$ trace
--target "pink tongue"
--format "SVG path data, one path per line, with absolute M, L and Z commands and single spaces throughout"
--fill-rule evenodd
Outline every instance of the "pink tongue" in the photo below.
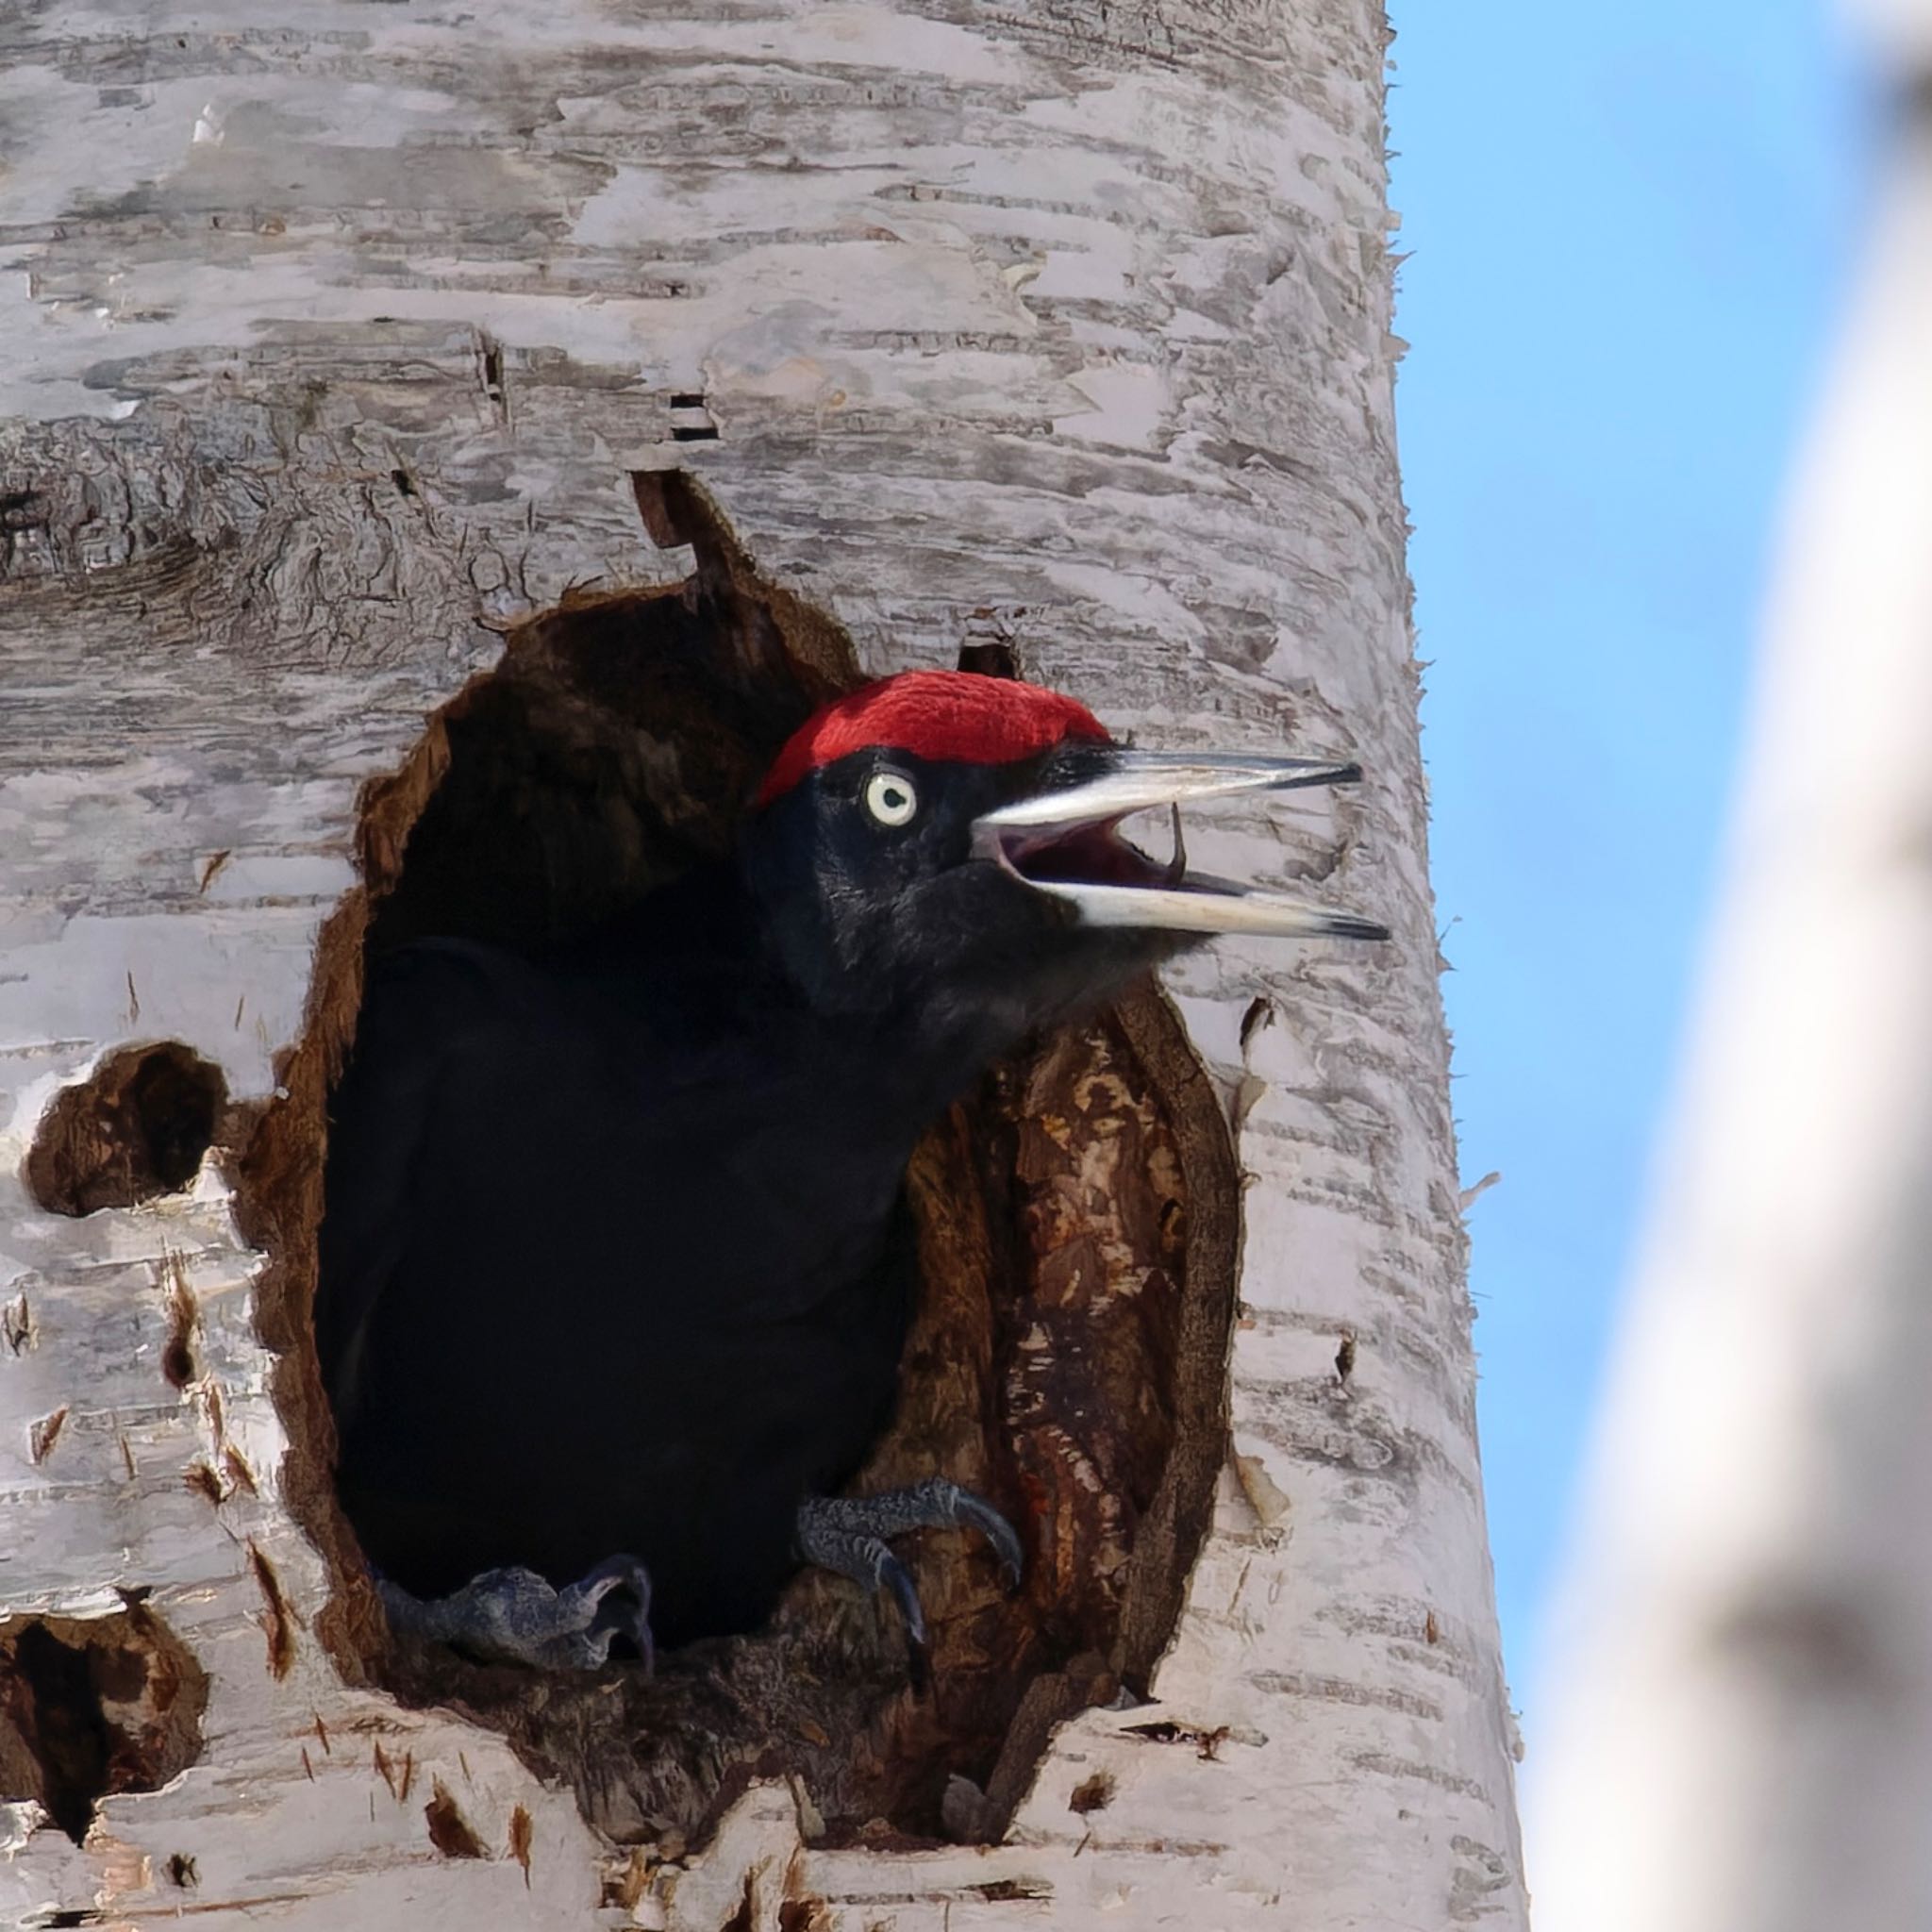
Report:
M 1045 882 L 1156 886 L 1169 883 L 1167 870 L 1118 836 L 1110 827 L 1088 826 L 1023 849 L 1014 855 L 1014 862 L 1024 876 Z

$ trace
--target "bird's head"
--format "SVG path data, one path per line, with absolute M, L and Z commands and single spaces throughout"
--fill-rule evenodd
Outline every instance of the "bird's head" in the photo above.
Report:
M 1037 686 L 965 673 L 921 670 L 869 684 L 819 710 L 782 747 L 760 790 L 743 847 L 748 878 L 789 971 L 824 1011 L 908 1013 L 934 1038 L 967 1035 L 993 1054 L 1028 1030 L 1099 1004 L 1141 972 L 1214 934 L 1384 939 L 1385 928 L 1352 915 L 1189 871 L 1178 837 L 1180 806 L 1204 799 L 1356 779 L 1357 767 L 1329 760 L 1141 751 L 1119 744 L 1080 703 Z M 1157 861 L 1120 834 L 1122 820 L 1155 808 L 1174 812 L 1174 858 Z

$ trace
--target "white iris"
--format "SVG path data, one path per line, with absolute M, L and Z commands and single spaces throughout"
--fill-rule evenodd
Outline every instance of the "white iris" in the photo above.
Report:
M 909 779 L 898 773 L 883 772 L 874 775 L 868 782 L 864 793 L 866 807 L 874 819 L 884 825 L 895 827 L 906 825 L 919 809 L 916 790 Z

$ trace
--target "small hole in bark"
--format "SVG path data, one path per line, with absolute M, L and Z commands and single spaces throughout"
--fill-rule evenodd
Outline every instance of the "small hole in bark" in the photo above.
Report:
M 857 1484 L 881 1488 L 942 1470 L 1004 1507 L 1037 1556 L 1020 1595 L 1008 1599 L 987 1553 L 959 1534 L 907 1541 L 935 1640 L 935 1693 L 910 1696 L 896 1614 L 840 1581 L 802 1574 L 764 1632 L 661 1653 L 655 1679 L 620 1665 L 580 1678 L 472 1664 L 434 1648 L 390 1642 L 331 1482 L 332 1428 L 312 1343 L 312 1310 L 328 1093 L 352 1050 L 367 960 L 421 937 L 453 936 L 526 948 L 573 934 L 729 845 L 736 819 L 777 747 L 810 708 L 858 678 L 850 644 L 830 619 L 761 578 L 697 486 L 671 471 L 633 477 L 641 517 L 660 547 L 691 546 L 697 573 L 675 589 L 572 599 L 510 633 L 501 665 L 446 704 L 400 772 L 365 791 L 359 834 L 363 879 L 324 930 L 304 1034 L 242 1164 L 240 1208 L 249 1238 L 272 1256 L 258 1305 L 291 1442 L 283 1486 L 337 1578 L 313 1631 L 346 1673 L 499 1729 L 535 1770 L 572 1784 L 588 1819 L 620 1841 L 698 1842 L 752 1778 L 795 1774 L 834 1842 L 939 1839 L 949 1778 L 977 1786 L 976 1830 L 1000 1832 L 1057 1724 L 1082 1707 L 1141 1686 L 1172 1631 L 1224 1457 L 1223 1380 L 1233 1291 L 1236 1174 L 1221 1107 L 1172 1012 L 1151 988 L 1016 1055 L 926 1135 L 908 1175 L 925 1297 L 902 1366 L 899 1413 Z
M 174 1337 L 165 1344 L 161 1362 L 164 1378 L 178 1391 L 184 1389 L 196 1378 L 196 1365 L 192 1347 L 186 1338 Z
M 398 494 L 406 498 L 413 498 L 417 492 L 413 482 L 406 469 L 397 466 L 391 473 L 391 479 Z
M 165 1869 L 171 1883 L 182 1890 L 199 1886 L 197 1860 L 194 1857 L 176 1852 L 167 1859 Z
M 1070 1795 L 1069 1808 L 1077 1815 L 1088 1815 L 1105 1808 L 1114 1799 L 1116 1785 L 1111 1774 L 1102 1771 L 1094 1774 L 1077 1785 Z
M 697 392 L 676 392 L 670 397 L 671 422 L 671 440 L 675 442 L 691 442 L 718 440 L 719 432 L 708 412 L 706 396 Z
M 208 1682 L 191 1652 L 146 1604 L 133 1601 L 119 1612 L 94 1619 L 26 1617 L 0 1622 L 0 1798 L 39 1801 L 52 1823 L 78 1843 L 85 1840 L 100 1799 L 114 1792 L 157 1790 L 198 1757 Z
M 1265 995 L 1258 995 L 1250 1002 L 1243 1015 L 1239 1031 L 1239 1037 L 1241 1049 L 1245 1053 L 1257 1034 L 1273 1024 L 1277 1016 L 1276 1008 Z
M 186 1262 L 183 1257 L 170 1253 L 165 1260 L 169 1333 L 162 1349 L 161 1366 L 164 1378 L 177 1391 L 186 1390 L 200 1374 L 194 1341 L 199 1323 L 199 1304 L 188 1279 Z
M 963 644 L 958 654 L 958 668 L 962 671 L 1006 679 L 1017 679 L 1020 675 L 1016 654 L 1010 645 L 996 641 L 981 641 Z
M 24 1167 L 24 1178 L 36 1203 L 48 1211 L 79 1217 L 104 1208 L 127 1207 L 191 1185 L 211 1143 L 227 1091 L 220 1069 L 178 1042 L 123 1048 L 106 1057 L 90 1077 L 58 1091 L 42 1115 Z
M 439 1779 L 434 1782 L 432 1798 L 425 1807 L 425 1815 L 432 1843 L 437 1851 L 447 1858 L 480 1859 L 490 1857 L 487 1848 L 463 1815 L 446 1786 Z
M 755 1932 L 757 1895 L 757 1871 L 746 1874 L 740 1902 L 729 1917 L 719 1926 L 719 1932 Z

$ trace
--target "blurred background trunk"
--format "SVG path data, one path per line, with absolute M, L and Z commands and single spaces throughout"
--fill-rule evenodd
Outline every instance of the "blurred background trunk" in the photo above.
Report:
M 1889 149 L 1869 250 L 1810 444 L 1799 466 L 1767 621 L 1752 737 L 1679 1106 L 1599 1432 L 1591 1492 L 1568 1591 L 1551 1752 L 1537 1782 L 1537 1884 L 1541 1932 L 1807 1932 L 1824 1925 L 1906 1927 L 1932 1923 L 1924 1802 L 1932 1772 L 1932 6 L 1925 0 L 1863 0 L 1888 59 Z
M 302 12 L 228 0 L 213 8 L 40 8 L 0 25 L 0 218 L 14 282 L 0 305 L 0 814 L 8 951 L 0 979 L 0 1912 L 27 1924 L 122 1923 L 189 1906 L 207 1923 L 422 1927 L 596 1923 L 851 1932 L 1023 1924 L 1520 1927 L 1524 1909 L 1481 1486 L 1393 429 L 1381 8 L 1362 3 L 834 7 L 400 10 L 325 0 Z M 1204 823 L 1193 843 L 1211 870 L 1328 890 L 1396 929 L 1376 953 L 1223 945 L 1183 963 L 1169 984 L 1231 1133 L 1241 1191 L 1219 1291 L 1232 1343 L 1199 1434 L 1200 1549 L 1141 1695 L 1079 1710 L 1010 1762 L 992 1844 L 836 1843 L 803 1782 L 754 1783 L 704 1842 L 614 1844 L 485 1724 L 372 1687 L 373 1641 L 309 1482 L 321 1465 L 300 1317 L 236 1197 L 319 1097 L 341 1021 L 315 973 L 434 787 L 447 745 L 425 722 L 567 594 L 675 583 L 693 560 L 658 510 L 678 467 L 718 506 L 713 569 L 755 575 L 795 645 L 842 627 L 866 673 L 961 659 L 1060 686 L 1146 743 L 1357 754 L 1369 778 L 1347 797 Z

